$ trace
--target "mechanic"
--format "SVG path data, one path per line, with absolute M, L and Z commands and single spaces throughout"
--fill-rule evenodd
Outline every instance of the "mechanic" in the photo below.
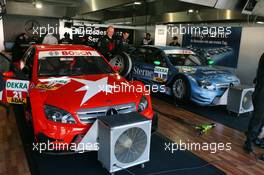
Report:
M 264 123 L 264 105 L 263 101 L 264 97 L 264 53 L 263 53 L 260 59 L 258 67 L 257 74 L 255 81 L 256 83 L 255 90 L 253 94 L 253 100 L 254 110 L 253 115 L 249 123 L 248 130 L 246 133 L 247 138 L 244 145 L 244 149 L 247 153 L 251 153 L 253 151 L 252 147 L 252 143 L 257 137 L 261 129 L 261 125 L 262 127 Z M 261 157 L 264 161 L 264 155 L 263 155 Z
M 169 45 L 170 46 L 175 46 L 180 47 L 181 46 L 178 41 L 178 37 L 176 35 L 175 37 L 174 35 L 173 40 Z
M 117 45 L 116 43 L 117 47 L 117 50 L 122 52 L 123 51 L 128 51 L 129 49 L 129 39 L 128 41 L 129 36 L 129 32 L 125 31 L 123 33 L 122 31 L 122 36 L 118 39 L 117 40 Z
M 144 39 L 142 41 L 142 45 L 153 45 L 153 41 L 151 39 L 151 34 L 150 33 L 146 33 L 146 35 Z
M 70 34 L 67 32 L 64 33 L 64 38 L 63 38 L 58 42 L 61 44 L 72 44 L 72 40 L 70 38 Z
M 21 59 L 23 55 L 27 48 L 26 45 L 30 44 L 29 43 L 28 38 L 29 38 L 26 33 L 21 33 L 23 34 L 18 35 L 15 41 L 15 43 L 12 49 L 12 61 L 15 62 L 16 62 Z
M 30 38 L 29 42 L 30 46 L 32 44 L 37 44 L 41 43 L 40 40 L 39 36 L 38 35 L 34 35 Z
M 112 26 L 108 26 L 106 33 L 106 35 L 99 39 L 97 46 L 97 50 L 109 61 L 110 61 L 111 57 L 112 59 L 116 52 L 116 42 L 113 37 L 114 33 L 114 27 Z

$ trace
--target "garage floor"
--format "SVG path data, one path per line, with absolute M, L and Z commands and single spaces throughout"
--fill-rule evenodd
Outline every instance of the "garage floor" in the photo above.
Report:
M 23 147 L 17 127 L 15 118 L 13 113 L 12 111 L 9 117 L 6 116 L 6 114 L 5 110 L 1 107 L 0 108 L 0 160 L 0 175 L 30 175 L 30 173 L 27 162 Z
M 159 132 L 175 142 L 178 142 L 179 140 L 193 142 L 232 142 L 232 150 L 227 152 L 223 151 L 215 154 L 210 154 L 209 152 L 195 151 L 193 153 L 203 159 L 220 169 L 228 174 L 262 174 L 264 170 L 263 162 L 257 161 L 255 156 L 245 154 L 242 149 L 244 138 L 245 140 L 243 133 L 220 124 L 216 124 L 218 126 L 208 133 L 202 136 L 198 136 L 194 130 L 188 126 L 176 122 L 166 116 L 159 114 L 160 121 L 159 126 Z M 9 117 L 5 116 L 4 108 L 0 108 L 1 119 L 0 122 L 0 175 L 23 175 L 30 174 L 26 158 L 17 127 L 13 111 Z M 156 98 L 153 98 L 153 107 L 158 109 L 164 113 L 169 112 L 169 113 L 182 118 L 187 119 L 195 123 L 213 122 L 208 119 L 174 106 Z M 261 153 L 261 150 L 256 148 L 257 155 Z
M 225 126 L 221 124 L 217 123 L 217 125 L 211 132 L 207 133 L 202 136 L 198 136 L 194 130 L 187 126 L 177 123 L 163 115 L 159 114 L 159 131 L 170 139 L 176 142 L 180 140 L 185 141 L 190 140 L 188 141 L 197 143 L 206 142 L 210 143 L 213 142 L 224 142 L 222 143 L 231 142 L 232 144 L 232 151 L 222 151 L 216 154 L 212 154 L 202 151 L 192 152 L 195 154 L 205 160 L 209 162 L 215 166 L 228 174 L 263 174 L 264 168 L 262 161 L 257 161 L 255 156 L 245 154 L 242 148 L 245 138 L 243 133 Z M 153 104 L 154 108 L 157 108 L 164 113 L 169 112 L 169 113 L 182 118 L 187 119 L 195 123 L 211 123 L 212 121 L 183 109 L 178 108 L 163 101 L 153 97 Z M 261 153 L 261 149 L 255 148 L 257 154 Z

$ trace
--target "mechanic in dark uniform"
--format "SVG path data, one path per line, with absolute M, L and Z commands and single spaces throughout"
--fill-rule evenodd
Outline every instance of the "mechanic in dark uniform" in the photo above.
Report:
M 122 31 L 122 36 L 118 39 L 117 39 L 116 43 L 117 49 L 119 53 L 123 51 L 125 51 L 125 52 L 129 50 L 129 39 L 128 41 L 129 36 L 129 32 L 125 31 L 123 33 Z
M 176 35 L 175 37 L 174 35 L 173 40 L 169 45 L 169 46 L 173 46 L 180 47 L 180 45 L 178 41 L 178 37 Z
M 264 101 L 263 103 L 264 95 L 264 53 L 263 53 L 260 59 L 258 67 L 257 74 L 255 81 L 256 84 L 254 93 L 253 94 L 253 100 L 254 110 L 253 115 L 249 123 L 248 130 L 246 133 L 247 139 L 244 145 L 244 150 L 249 153 L 250 153 L 253 151 L 252 147 L 252 143 L 257 137 L 264 122 Z M 263 154 L 261 157 L 264 158 Z
M 12 49 L 12 61 L 15 62 L 21 59 L 23 55 L 27 49 L 29 47 L 24 46 L 28 44 L 29 44 L 28 37 L 26 34 L 27 33 L 23 33 L 19 35 L 18 35 L 15 41 L 15 43 Z
M 71 39 L 70 38 L 70 34 L 67 32 L 64 33 L 64 38 L 62 38 L 59 42 L 59 44 L 72 44 L 73 43 Z
M 113 39 L 114 31 L 114 27 L 112 26 L 110 26 L 107 28 L 106 35 L 99 39 L 97 47 L 97 50 L 109 61 L 110 61 L 111 57 L 112 59 L 116 52 L 116 42 L 114 38 Z

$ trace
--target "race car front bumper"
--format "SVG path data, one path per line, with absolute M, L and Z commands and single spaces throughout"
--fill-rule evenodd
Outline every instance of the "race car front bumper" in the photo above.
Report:
M 37 133 L 36 138 L 37 142 L 44 145 L 45 143 L 46 149 L 42 152 L 56 151 L 69 152 L 97 151 L 98 149 L 97 137 L 98 127 L 98 120 L 97 120 L 92 124 L 82 126 L 76 125 L 68 126 L 70 125 L 64 126 L 61 124 L 57 124 L 53 122 L 52 123 L 48 122 L 45 127 L 47 129 L 41 131 Z M 152 117 L 152 132 L 156 131 L 158 127 L 158 117 L 156 113 L 151 112 Z M 85 144 L 85 150 L 83 150 L 83 145 L 81 150 L 79 149 L 73 150 L 70 148 L 78 148 L 78 144 L 79 145 L 84 142 Z M 52 149 L 49 149 L 50 145 L 52 145 Z
M 225 93 L 228 89 L 227 87 L 227 90 L 212 90 L 204 89 L 199 87 L 199 88 L 192 89 L 191 96 L 191 101 L 192 101 L 197 104 L 202 106 L 215 105 L 222 105 L 217 103 L 221 100 L 221 98 Z

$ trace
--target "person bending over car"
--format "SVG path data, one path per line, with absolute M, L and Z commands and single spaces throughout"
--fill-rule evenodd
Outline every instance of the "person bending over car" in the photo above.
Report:
M 97 47 L 97 49 L 108 61 L 115 55 L 116 51 L 116 42 L 113 37 L 114 33 L 114 27 L 112 26 L 110 26 L 107 28 L 106 35 L 99 39 Z
M 253 100 L 254 110 L 253 115 L 249 123 L 248 130 L 246 133 L 247 139 L 244 146 L 244 150 L 249 153 L 250 153 L 253 151 L 252 147 L 252 143 L 257 137 L 261 128 L 262 125 L 263 127 L 264 119 L 264 105 L 263 101 L 264 97 L 264 53 L 263 53 L 260 59 L 258 67 L 257 74 L 255 81 L 256 84 L 254 93 L 253 94 Z M 260 158 L 264 160 L 264 155 L 263 154 Z

